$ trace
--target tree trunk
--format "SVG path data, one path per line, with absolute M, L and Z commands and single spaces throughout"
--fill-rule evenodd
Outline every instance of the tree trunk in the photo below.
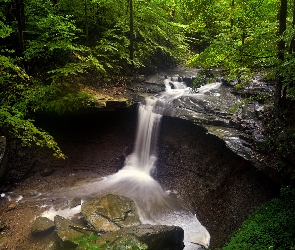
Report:
M 289 52 L 291 54 L 295 52 L 295 38 L 294 36 L 292 40 L 291 40 Z M 293 15 L 292 26 L 294 30 L 295 27 L 295 0 L 293 0 Z
M 231 33 L 233 28 L 234 22 L 234 21 L 231 15 L 230 22 L 230 31 Z M 234 0 L 231 1 L 231 4 L 232 12 L 235 5 L 235 4 Z
M 292 40 L 291 40 L 289 53 L 291 54 L 295 53 L 295 38 L 294 35 Z M 294 30 L 295 28 L 295 0 L 293 0 L 293 15 L 292 26 Z M 290 87 L 295 87 L 295 82 L 293 79 L 290 85 Z
M 277 76 L 275 92 L 275 107 L 277 115 L 279 115 L 282 104 L 282 100 L 284 97 L 282 95 L 283 81 L 282 76 L 279 75 L 279 72 L 277 72 Z M 278 17 L 279 25 L 279 34 L 277 35 L 281 36 L 284 32 L 286 29 L 287 8 L 287 0 L 281 0 L 280 8 Z M 285 41 L 281 38 L 280 39 L 278 43 L 278 54 L 277 56 L 281 64 L 284 60 Z
M 90 45 L 89 44 L 89 30 L 88 15 L 88 11 L 87 0 L 84 0 L 84 7 L 85 23 L 85 32 L 86 42 L 86 46 Z
M 18 26 L 19 44 L 19 56 L 23 56 L 25 45 L 24 39 L 25 21 L 24 4 L 23 0 L 16 0 L 15 2 L 16 6 L 16 10 L 15 10 Z
M 133 17 L 133 1 L 131 0 L 129 0 L 129 4 L 130 18 L 130 45 L 129 49 L 130 53 L 130 58 L 132 65 L 132 74 L 134 71 L 134 61 L 133 63 L 134 55 L 134 25 L 133 20 L 134 22 Z

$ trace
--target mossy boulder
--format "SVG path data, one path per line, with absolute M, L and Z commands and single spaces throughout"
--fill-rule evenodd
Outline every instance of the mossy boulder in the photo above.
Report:
M 81 210 L 84 217 L 87 222 L 93 227 L 98 230 L 107 232 L 119 230 L 121 228 L 137 225 L 141 224 L 134 201 L 126 197 L 110 194 L 103 197 L 97 198 L 92 199 L 83 203 Z

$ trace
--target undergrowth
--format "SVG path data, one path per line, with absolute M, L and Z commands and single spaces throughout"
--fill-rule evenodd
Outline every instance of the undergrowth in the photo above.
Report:
M 236 249 L 255 250 L 271 250 L 269 249 L 278 250 L 287 250 L 295 249 L 295 188 L 281 188 L 281 197 L 272 199 L 256 209 L 232 236 L 227 244 L 221 250 L 238 250 Z

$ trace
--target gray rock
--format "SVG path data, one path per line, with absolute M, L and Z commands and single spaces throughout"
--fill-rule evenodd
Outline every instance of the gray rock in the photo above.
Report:
M 145 76 L 144 82 L 148 84 L 163 84 L 163 80 L 166 78 L 163 76 L 158 74 L 155 74 L 151 75 Z
M 123 228 L 119 230 L 114 232 L 110 232 L 102 235 L 100 240 L 112 242 L 109 244 L 112 245 L 115 240 L 121 237 L 128 235 L 135 235 L 139 241 L 145 243 L 148 247 L 149 250 L 180 250 L 184 248 L 183 240 L 184 238 L 184 233 L 183 229 L 177 226 L 153 225 L 143 225 L 135 226 Z
M 81 226 L 76 224 L 69 220 L 58 215 L 54 217 L 54 221 L 56 230 L 58 236 L 62 241 L 63 245 L 62 243 L 64 249 L 73 249 L 78 246 L 77 245 L 77 244 L 73 242 L 73 239 L 75 239 L 81 236 L 91 234 L 87 231 L 80 228 L 83 228 Z M 77 228 L 77 229 L 73 229 L 73 228 Z M 78 230 L 79 227 L 80 229 Z
M 121 237 L 117 237 L 114 241 L 109 244 L 109 245 L 111 248 L 112 249 L 120 250 L 131 249 L 148 249 L 148 245 L 140 241 L 135 235 L 131 234 L 128 234 Z M 128 247 L 130 248 L 127 248 Z
M 56 241 L 53 241 L 49 243 L 45 246 L 44 250 L 61 250 L 62 248 L 60 244 Z
M 8 156 L 7 152 L 8 150 L 6 141 L 6 137 L 4 136 L 0 136 L 0 182 L 6 172 L 7 168 L 7 160 Z
M 81 198 L 75 198 L 71 201 L 70 202 L 69 204 L 70 208 L 73 208 L 77 206 L 81 205 Z
M 50 232 L 53 231 L 54 227 L 54 222 L 51 220 L 45 217 L 38 217 L 34 222 L 32 226 L 31 231 L 32 235 L 36 235 L 45 234 Z
M 84 217 L 88 223 L 98 230 L 107 231 L 115 231 L 121 228 L 131 226 L 137 225 L 141 224 L 136 208 L 135 202 L 128 198 L 111 194 L 103 197 L 97 198 L 92 199 L 83 203 L 81 210 Z

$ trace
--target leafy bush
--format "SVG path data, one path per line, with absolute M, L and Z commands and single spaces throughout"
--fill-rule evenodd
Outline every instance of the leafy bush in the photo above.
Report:
M 288 187 L 281 190 L 281 198 L 277 198 L 273 199 L 261 206 L 254 212 L 248 218 L 231 238 L 229 242 L 221 249 L 225 250 L 248 249 L 246 250 L 254 249 L 252 250 L 261 249 L 273 249 L 277 250 L 290 249 L 294 249 L 295 245 L 295 189 L 289 188 Z
M 24 146 L 30 146 L 34 144 L 38 145 L 36 146 L 47 147 L 55 152 L 52 154 L 58 158 L 65 158 L 65 156 L 60 149 L 52 136 L 38 128 L 33 124 L 33 120 L 27 119 L 25 118 L 23 113 L 13 108 L 8 108 L 0 107 L 0 127 L 3 129 L 8 129 L 9 133 L 13 135 L 17 138 L 21 140 Z

